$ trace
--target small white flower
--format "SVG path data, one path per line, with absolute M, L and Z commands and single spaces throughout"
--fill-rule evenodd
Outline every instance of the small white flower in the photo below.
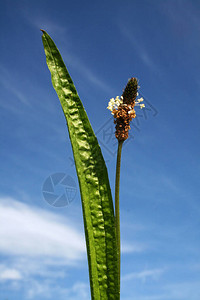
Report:
M 145 100 L 141 97 L 142 98 L 137 99 L 138 104 L 139 103 L 144 101 Z
M 145 100 L 141 97 L 142 98 L 137 99 L 137 101 L 135 101 L 135 106 L 140 106 L 141 109 L 145 107 L 145 104 L 139 104 Z
M 140 104 L 140 107 L 141 109 L 145 107 L 145 104 Z
M 108 104 L 107 110 L 108 108 L 111 112 L 111 114 L 114 114 L 113 111 L 115 109 L 117 110 L 119 106 L 119 105 L 123 103 L 123 99 L 121 96 L 120 99 L 118 95 L 115 99 L 113 98 L 111 98 Z

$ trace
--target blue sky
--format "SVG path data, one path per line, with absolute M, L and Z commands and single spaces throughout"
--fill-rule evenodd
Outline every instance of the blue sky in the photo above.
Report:
M 73 179 L 78 190 L 78 183 L 72 159 L 72 153 L 65 120 L 55 92 L 52 87 L 43 49 L 40 28 L 46 30 L 54 40 L 61 53 L 99 140 L 107 165 L 112 189 L 114 188 L 116 143 L 113 135 L 114 127 L 110 113 L 106 108 L 110 98 L 120 96 L 129 78 L 135 77 L 139 78 L 140 92 L 146 100 L 146 110 L 138 112 L 137 117 L 132 123 L 131 137 L 124 146 L 122 156 L 121 191 L 122 279 L 121 300 L 200 300 L 200 221 L 199 184 L 200 161 L 199 157 L 200 107 L 199 103 L 200 85 L 200 19 L 200 3 L 196 1 L 146 1 L 103 1 L 49 1 L 45 0 L 23 1 L 3 0 L 0 5 L 1 42 L 0 73 L 0 132 L 1 136 L 0 159 L 0 300 L 47 299 L 89 300 L 90 296 L 80 196 L 78 191 L 72 203 L 62 208 L 54 208 L 43 199 L 42 189 L 45 179 L 52 174 L 62 172 Z

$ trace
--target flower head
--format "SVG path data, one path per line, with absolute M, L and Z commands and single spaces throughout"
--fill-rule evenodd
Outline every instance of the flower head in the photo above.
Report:
M 139 106 L 141 109 L 145 107 L 144 103 L 140 104 L 145 100 L 142 98 L 136 99 L 138 95 L 138 88 L 139 88 L 137 79 L 135 78 L 131 78 L 128 82 L 121 97 L 117 96 L 115 99 L 111 98 L 108 104 L 108 108 L 111 112 L 115 119 L 114 121 L 116 130 L 115 134 L 116 138 L 120 141 L 125 141 L 128 137 L 128 132 L 130 128 L 130 121 L 137 116 L 136 115 L 134 108 L 135 106 Z

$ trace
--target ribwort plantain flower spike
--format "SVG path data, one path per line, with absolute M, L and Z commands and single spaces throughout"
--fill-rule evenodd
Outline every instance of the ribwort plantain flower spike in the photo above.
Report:
M 114 98 L 110 99 L 110 101 L 107 108 L 111 111 L 111 113 L 114 117 L 114 123 L 116 124 L 115 129 L 115 135 L 118 141 L 117 159 L 116 166 L 115 191 L 115 226 L 116 230 L 117 250 L 118 275 L 118 281 L 120 286 L 120 272 L 121 266 L 120 268 L 121 262 L 120 264 L 121 259 L 120 230 L 120 208 L 119 197 L 120 177 L 121 155 L 123 142 L 128 138 L 128 134 L 130 127 L 130 123 L 132 119 L 136 117 L 135 106 L 139 106 L 141 109 L 146 106 L 142 103 L 144 98 L 135 99 L 139 96 L 138 91 L 139 88 L 137 79 L 133 77 L 128 82 L 125 88 L 121 97 L 117 96 L 114 100 Z
M 139 86 L 138 85 L 138 80 L 135 78 L 130 78 L 125 88 L 121 97 L 117 96 L 114 100 L 114 98 L 110 99 L 110 101 L 107 108 L 110 110 L 115 119 L 114 121 L 116 130 L 115 135 L 118 140 L 119 141 L 123 142 L 124 141 L 128 138 L 128 134 L 130 127 L 130 123 L 132 119 L 136 117 L 136 113 L 134 107 L 138 105 L 141 109 L 145 107 L 146 106 L 142 103 L 144 99 L 142 98 L 137 99 Z

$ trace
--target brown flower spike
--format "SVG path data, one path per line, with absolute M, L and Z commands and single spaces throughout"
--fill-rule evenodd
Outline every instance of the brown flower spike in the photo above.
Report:
M 138 82 L 136 78 L 131 78 L 128 82 L 126 86 L 120 99 L 117 95 L 116 99 L 112 98 L 109 103 L 108 108 L 114 116 L 115 120 L 114 121 L 116 130 L 115 135 L 118 140 L 119 141 L 125 141 L 128 137 L 128 132 L 130 128 L 130 123 L 132 119 L 136 117 L 136 114 L 134 108 L 135 104 L 141 108 L 145 107 L 144 104 L 138 104 L 143 101 L 143 98 L 141 98 L 136 101 L 136 97 L 138 96 Z

